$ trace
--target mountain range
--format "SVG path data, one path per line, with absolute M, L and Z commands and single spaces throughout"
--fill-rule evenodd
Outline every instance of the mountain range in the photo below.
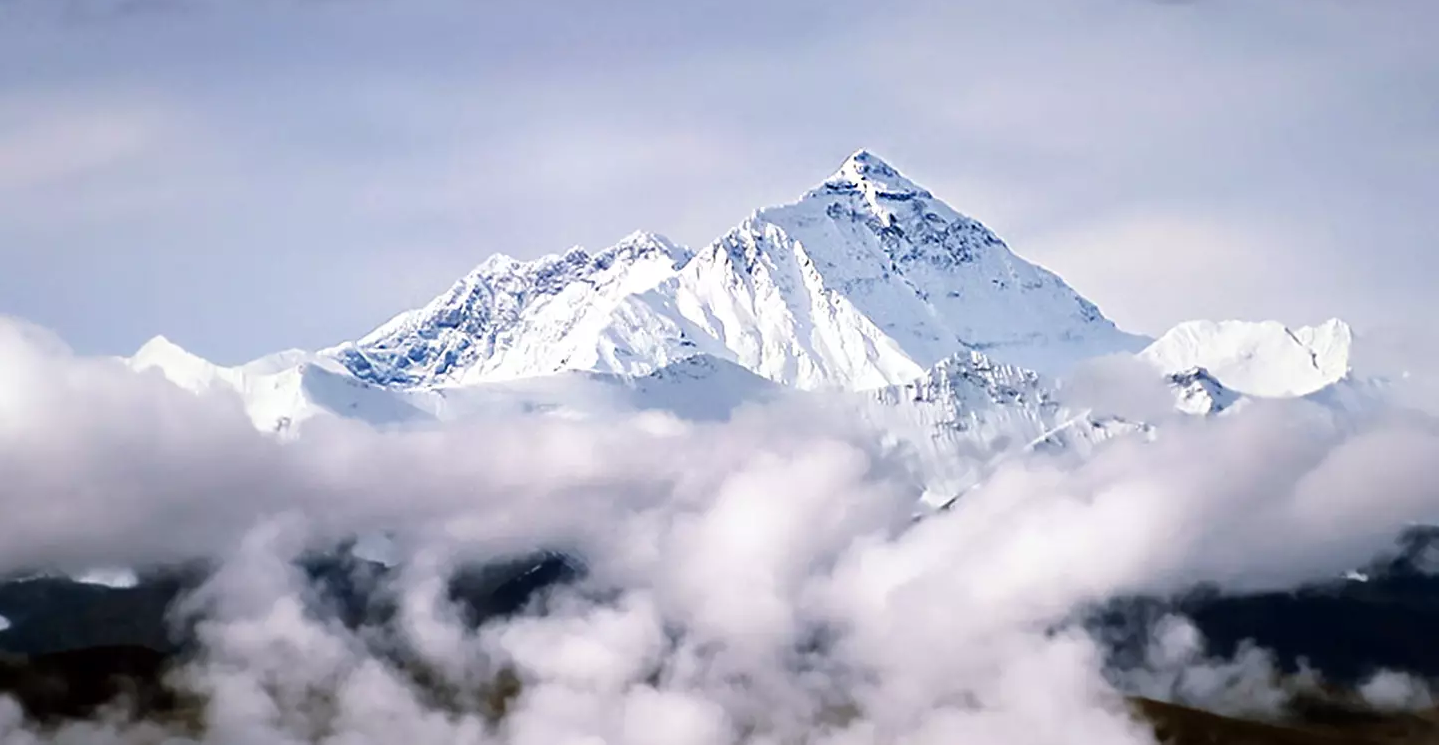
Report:
M 1331 390 L 1351 385 L 1352 330 L 1338 319 L 1294 330 L 1276 322 L 1186 321 L 1155 340 L 1123 331 L 1057 275 L 1017 255 L 990 228 L 958 212 L 869 151 L 859 151 L 792 203 L 757 210 L 706 246 L 694 251 L 655 233 L 637 232 L 596 253 L 579 248 L 525 262 L 496 253 L 425 306 L 401 313 L 366 335 L 319 351 L 283 351 L 236 367 L 218 367 L 157 336 L 126 361 L 137 370 L 155 369 L 187 390 L 238 394 L 256 427 L 292 437 L 314 416 L 347 416 L 379 426 L 402 426 L 500 413 L 550 412 L 576 416 L 659 409 L 689 420 L 724 419 L 741 406 L 782 396 L 821 396 L 844 403 L 900 444 L 931 491 L 953 496 L 1005 457 L 1038 449 L 1085 451 L 1118 435 L 1153 433 L 1153 424 L 1080 405 L 1067 394 L 1065 378 L 1094 357 L 1125 356 L 1139 360 L 1170 387 L 1176 412 L 1215 416 L 1252 397 L 1306 397 L 1323 402 L 1355 400 Z
M 345 417 L 382 427 L 407 427 L 496 415 L 599 416 L 658 410 L 691 421 L 724 420 L 743 407 L 788 398 L 840 406 L 874 428 L 894 456 L 909 467 L 930 506 L 943 508 L 1013 457 L 1036 453 L 1083 458 L 1116 438 L 1156 437 L 1171 418 L 1225 416 L 1263 398 L 1303 398 L 1335 414 L 1366 410 L 1381 388 L 1353 372 L 1354 332 L 1338 319 L 1295 329 L 1273 321 L 1189 321 L 1153 339 L 1123 331 L 1057 275 L 1020 257 L 983 224 L 958 212 L 866 150 L 793 202 L 756 211 L 702 249 L 693 250 L 653 233 L 637 232 L 596 253 L 578 248 L 526 262 L 494 254 L 425 306 L 401 313 L 367 334 L 317 351 L 288 350 L 233 367 L 216 365 L 156 336 L 124 363 L 196 393 L 236 397 L 257 428 L 281 438 L 299 437 L 316 418 Z M 1157 613 L 1183 612 L 1225 656 L 1247 639 L 1274 649 L 1286 667 L 1311 659 L 1349 684 L 1376 664 L 1439 672 L 1424 631 L 1436 616 L 1432 575 L 1414 567 L 1436 539 L 1430 530 L 1400 559 L 1299 591 L 1227 597 L 1119 598 L 1097 611 L 1092 623 L 1124 633 L 1105 635 L 1107 655 L 1127 655 Z M 0 668 L 0 690 L 14 694 L 29 711 L 85 714 L 115 693 L 93 683 L 102 662 L 142 681 L 140 703 L 162 710 L 177 704 L 159 682 L 167 654 L 181 658 L 194 640 L 170 627 L 172 600 L 204 575 L 197 567 L 147 574 L 119 568 L 71 577 L 42 574 L 0 580 L 0 650 L 40 656 Z M 513 611 L 544 587 L 584 572 L 576 557 L 544 554 L 456 575 L 447 590 L 474 623 Z M 308 558 L 304 570 L 348 624 L 368 623 L 377 578 L 390 571 L 383 537 L 365 536 L 340 550 Z M 1140 701 L 1161 739 L 1188 727 L 1212 742 L 1213 732 L 1240 732 L 1246 742 L 1308 742 L 1309 732 L 1219 719 L 1159 702 Z M 1108 359 L 1150 377 L 1160 405 L 1141 415 L 1109 408 L 1082 393 L 1087 368 Z

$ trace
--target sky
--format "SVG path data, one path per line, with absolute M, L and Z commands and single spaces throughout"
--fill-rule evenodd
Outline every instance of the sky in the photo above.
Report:
M 422 304 L 493 252 L 528 258 L 574 246 L 601 248 L 640 228 L 702 246 L 757 208 L 794 199 L 860 147 L 872 150 L 959 210 L 992 226 L 1021 255 L 1056 271 L 1126 329 L 1153 335 L 1186 318 L 1273 318 L 1297 325 L 1342 316 L 1363 331 L 1424 322 L 1438 276 L 1439 54 L 1430 42 L 1439 9 L 1431 0 L 1046 0 L 880 3 L 849 0 L 489 3 L 436 0 L 0 0 L 0 312 L 50 327 L 81 353 L 126 354 L 157 333 L 215 361 L 233 363 L 289 347 L 316 348 L 359 336 L 401 310 Z

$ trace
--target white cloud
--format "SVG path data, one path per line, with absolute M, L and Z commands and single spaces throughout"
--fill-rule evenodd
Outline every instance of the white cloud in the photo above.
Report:
M 216 552 L 223 567 L 185 606 L 201 615 L 201 656 L 185 671 L 190 685 L 208 695 L 209 736 L 216 742 L 658 742 L 720 745 L 747 735 L 755 742 L 1068 742 L 1077 730 L 1102 743 L 1147 743 L 1105 668 L 1102 644 L 1065 621 L 1079 608 L 1118 594 L 1169 591 L 1204 582 L 1257 590 L 1334 576 L 1391 544 L 1396 528 L 1439 507 L 1433 494 L 1439 439 L 1431 427 L 1381 422 L 1358 434 L 1328 426 L 1303 404 L 1248 407 L 1242 415 L 1167 429 L 1154 444 L 1117 444 L 1077 468 L 1018 462 L 938 516 L 906 528 L 912 500 L 860 435 L 785 411 L 754 410 L 728 424 L 701 425 L 515 419 L 441 430 L 380 433 L 346 422 L 312 429 L 284 446 L 255 432 L 232 402 L 196 397 L 107 361 L 71 357 L 51 336 L 7 322 L 0 337 L 0 463 L 8 477 L 1 496 L 0 567 L 120 565 Z M 399 600 L 398 648 L 452 686 L 442 701 L 372 647 L 373 637 L 314 610 L 313 595 L 289 561 L 308 546 L 379 527 L 394 528 L 407 561 L 386 590 Z M 539 546 L 577 550 L 592 570 L 589 580 L 550 599 L 545 612 L 468 630 L 445 594 L 444 579 L 458 561 L 513 555 Z M 1198 658 L 1193 634 L 1173 626 L 1158 635 L 1146 691 L 1167 690 L 1208 702 L 1277 702 L 1262 655 L 1215 661 Z M 513 669 L 524 687 L 499 726 L 486 720 L 498 673 Z M 1376 701 L 1394 687 L 1387 678 L 1369 686 Z M 120 742 L 136 734 L 113 722 L 106 731 Z
M 1408 674 L 1391 671 L 1380 671 L 1374 675 L 1360 687 L 1360 694 L 1367 703 L 1381 710 L 1390 711 L 1411 711 L 1433 707 L 1433 696 L 1427 684 L 1419 678 Z

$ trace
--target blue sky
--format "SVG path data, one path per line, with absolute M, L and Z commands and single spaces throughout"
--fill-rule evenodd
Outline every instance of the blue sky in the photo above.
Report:
M 317 347 L 360 335 L 395 312 L 423 302 L 494 251 L 527 258 L 578 244 L 599 248 L 638 228 L 704 244 L 756 208 L 795 197 L 859 147 L 872 149 L 954 206 L 994 227 L 1022 255 L 1057 271 L 1125 327 L 1150 334 L 1192 317 L 1275 318 L 1297 324 L 1341 315 L 1364 329 L 1426 320 L 1439 274 L 1439 53 L 1429 41 L 1439 13 L 1433 0 L 1013 0 L 1009 2 L 595 2 L 501 3 L 449 0 L 0 0 L 0 310 L 53 328 L 82 352 L 127 353 L 158 332 L 213 360 L 236 362 L 285 347 Z

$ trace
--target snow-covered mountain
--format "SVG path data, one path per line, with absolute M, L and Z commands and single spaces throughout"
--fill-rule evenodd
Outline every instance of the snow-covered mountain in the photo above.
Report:
M 221 367 L 196 356 L 158 336 L 127 360 L 132 369 L 162 373 L 175 384 L 198 394 L 235 396 L 259 430 L 294 435 L 306 420 L 319 416 L 338 416 L 384 426 L 456 421 L 475 417 L 543 413 L 577 416 L 599 416 L 660 409 L 690 421 L 724 420 L 741 405 L 767 401 L 782 393 L 783 388 L 730 362 L 703 355 L 686 358 L 642 376 L 576 371 L 482 384 L 426 387 L 383 386 L 356 377 L 324 354 L 288 353 L 266 357 L 238 367 Z
M 1154 435 L 1156 425 L 1066 403 L 1062 376 L 1076 363 L 1102 354 L 1135 353 L 1169 384 L 1178 413 L 1223 414 L 1250 397 L 1305 397 L 1336 410 L 1369 406 L 1372 390 L 1349 379 L 1350 329 L 1340 321 L 1291 330 L 1276 322 L 1185 322 L 1153 342 L 1122 331 L 1057 276 L 1018 257 L 985 226 L 955 211 L 872 154 L 859 150 L 824 181 L 790 204 L 759 210 L 701 250 L 691 251 L 655 234 L 637 232 L 595 254 L 578 248 L 530 262 L 494 255 L 425 307 L 402 313 L 364 337 L 316 352 L 286 351 L 234 368 L 218 367 L 158 337 L 129 360 L 136 369 L 157 369 L 188 390 L 237 395 L 259 429 L 292 435 L 315 416 L 343 416 L 386 426 L 443 422 L 490 415 L 534 414 L 585 416 L 661 409 L 688 420 L 724 419 L 745 404 L 810 393 L 847 406 L 882 432 L 941 493 L 956 494 L 1006 458 L 1039 450 L 1082 455 L 1115 437 Z
M 1243 398 L 1241 394 L 1227 387 L 1203 367 L 1196 367 L 1166 375 L 1166 379 L 1175 395 L 1177 410 L 1188 414 L 1201 415 L 1217 414 L 1231 408 Z
M 793 203 L 757 211 L 701 251 L 692 253 L 655 234 L 637 233 L 594 255 L 579 249 L 525 263 L 501 256 L 492 257 L 427 306 L 402 314 L 361 339 L 322 352 L 364 381 L 402 387 L 475 384 L 581 370 L 637 376 L 700 353 L 732 362 L 767 379 L 800 389 L 867 389 L 908 382 L 950 355 L 977 349 L 1000 361 L 1058 374 L 1078 360 L 1098 354 L 1138 350 L 1147 340 L 1123 332 L 1055 275 L 1018 257 L 989 229 L 949 207 L 872 154 L 860 150 L 845 161 L 838 171 Z
M 989 472 L 1009 458 L 1036 451 L 1063 450 L 1083 457 L 1098 445 L 1116 437 L 1149 433 L 1149 425 L 1064 404 L 1061 382 L 1031 370 L 995 362 L 981 353 L 970 351 L 946 358 L 909 383 L 856 394 L 857 408 L 863 418 L 885 434 L 890 444 L 910 462 L 912 471 L 923 474 L 925 485 L 941 503 L 981 480 Z
M 322 356 L 298 351 L 289 351 L 265 357 L 237 367 L 221 367 L 190 353 L 161 335 L 149 341 L 127 361 L 137 371 L 157 371 L 179 386 L 198 394 L 236 395 L 255 425 L 263 431 L 285 432 L 304 421 L 318 415 L 335 415 L 349 417 L 380 425 L 422 421 L 429 418 L 427 412 L 414 406 L 404 394 L 359 380 L 342 367 Z
M 695 353 L 691 344 L 675 355 L 652 348 L 644 325 L 663 320 L 640 317 L 627 324 L 635 297 L 671 277 L 691 258 L 689 252 L 652 233 L 634 233 L 614 246 L 592 255 L 580 248 L 523 263 L 503 255 L 492 256 L 439 297 L 422 308 L 400 314 L 361 339 L 326 350 L 322 355 L 336 360 L 360 379 L 384 385 L 407 387 L 464 384 L 525 378 L 576 369 L 641 375 Z
M 1317 326 L 1291 329 L 1277 322 L 1213 321 L 1191 321 L 1177 325 L 1140 353 L 1139 357 L 1171 375 L 1201 368 L 1225 387 L 1240 393 L 1266 397 L 1290 397 L 1307 395 L 1340 381 L 1349 374 L 1353 334 L 1349 326 L 1339 319 L 1332 319 Z

